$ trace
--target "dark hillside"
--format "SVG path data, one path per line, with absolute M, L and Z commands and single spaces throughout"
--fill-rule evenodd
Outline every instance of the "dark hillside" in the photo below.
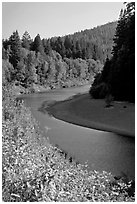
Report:
M 114 38 L 114 44 L 112 52 L 113 55 L 111 59 L 107 58 L 103 69 L 102 74 L 97 76 L 92 87 L 90 91 L 91 95 L 96 98 L 102 98 L 107 97 L 111 95 L 113 96 L 114 100 L 123 100 L 133 102 L 135 102 L 135 2 L 130 2 L 132 3 L 126 3 L 126 7 L 125 11 L 121 10 L 120 16 L 117 25 L 116 32 Z

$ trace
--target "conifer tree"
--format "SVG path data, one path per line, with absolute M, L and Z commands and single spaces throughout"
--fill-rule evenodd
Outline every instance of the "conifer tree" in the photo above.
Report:
M 9 40 L 10 50 L 10 55 L 9 59 L 10 63 L 14 66 L 15 69 L 17 65 L 17 64 L 20 60 L 21 56 L 20 54 L 21 46 L 21 41 L 17 30 L 10 36 Z
M 23 47 L 29 50 L 30 49 L 30 45 L 32 42 L 30 35 L 27 31 L 25 31 L 22 37 L 22 47 Z
M 33 44 L 33 49 L 36 53 L 41 52 L 39 53 L 44 54 L 44 49 L 39 33 L 35 38 Z
M 50 55 L 52 50 L 51 43 L 50 44 L 50 39 L 43 39 L 42 42 L 44 49 L 45 54 Z

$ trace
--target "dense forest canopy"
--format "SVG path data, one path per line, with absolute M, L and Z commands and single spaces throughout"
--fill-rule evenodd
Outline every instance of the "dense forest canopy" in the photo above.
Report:
M 117 26 L 116 31 L 114 38 L 114 44 L 112 52 L 112 58 L 107 58 L 101 74 L 97 75 L 93 85 L 91 88 L 90 92 L 93 97 L 98 98 L 103 98 L 109 96 L 107 95 L 111 95 L 113 96 L 115 100 L 127 100 L 133 102 L 135 101 L 135 2 L 130 2 L 132 3 L 126 3 L 126 9 L 122 10 L 121 11 Z
M 115 30 L 117 22 L 112 22 L 96 28 L 75 33 L 71 35 L 67 35 L 62 37 L 53 37 L 49 39 L 41 39 L 39 33 L 33 40 L 30 35 L 26 30 L 21 39 L 17 30 L 8 38 L 10 39 L 3 40 L 2 46 L 3 68 L 3 73 L 6 73 L 5 77 L 3 77 L 3 80 L 12 81 L 17 81 L 21 85 L 25 87 L 33 87 L 34 84 L 38 84 L 47 87 L 47 86 L 54 87 L 65 87 L 82 84 L 86 82 L 92 82 L 96 74 L 101 72 L 106 56 L 111 56 L 111 52 Z
M 49 45 L 55 50 L 63 57 L 65 56 L 69 58 L 81 58 L 85 59 L 92 58 L 95 60 L 99 60 L 103 63 L 105 60 L 107 56 L 111 57 L 111 51 L 113 43 L 113 39 L 115 32 L 117 21 L 116 22 L 108 23 L 104 25 L 91 29 L 82 31 L 81 32 L 77 32 L 71 35 L 67 35 L 62 37 L 54 37 L 50 39 L 47 40 Z

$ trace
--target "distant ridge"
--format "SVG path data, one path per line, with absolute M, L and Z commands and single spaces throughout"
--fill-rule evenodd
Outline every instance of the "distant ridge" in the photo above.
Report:
M 55 50 L 60 53 L 63 58 L 65 56 L 64 55 L 69 58 L 92 58 L 96 60 L 101 60 L 99 61 L 104 62 L 107 57 L 111 58 L 111 52 L 113 44 L 113 39 L 114 37 L 117 24 L 117 21 L 113 21 L 115 22 L 110 22 L 100 26 L 95 27 L 91 29 L 87 29 L 77 32 L 60 37 L 61 36 L 49 38 L 48 41 L 50 41 L 51 46 L 53 50 Z M 64 49 L 65 50 L 65 54 L 61 51 Z M 77 53 L 76 55 L 77 49 L 79 52 L 79 54 Z M 80 53 L 83 53 L 83 55 L 81 54 Z

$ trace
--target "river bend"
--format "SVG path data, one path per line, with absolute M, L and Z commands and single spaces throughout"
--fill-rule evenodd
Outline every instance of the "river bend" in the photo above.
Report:
M 77 161 L 83 163 L 87 162 L 90 170 L 106 171 L 111 172 L 115 175 L 120 175 L 124 173 L 130 177 L 130 178 L 134 178 L 135 174 L 135 139 L 130 137 L 126 137 L 111 133 L 102 131 L 95 130 L 75 125 L 56 119 L 48 114 L 47 112 L 44 113 L 40 111 L 41 105 L 42 107 L 43 102 L 47 104 L 47 106 L 52 103 L 56 101 L 60 101 L 79 93 L 84 93 L 88 91 L 89 85 L 81 87 L 53 90 L 40 93 L 31 94 L 22 96 L 26 106 L 30 108 L 32 114 L 37 121 L 41 130 L 43 131 L 42 135 L 49 138 L 50 142 L 54 145 L 58 145 L 62 149 L 68 152 L 69 155 L 73 157 Z

